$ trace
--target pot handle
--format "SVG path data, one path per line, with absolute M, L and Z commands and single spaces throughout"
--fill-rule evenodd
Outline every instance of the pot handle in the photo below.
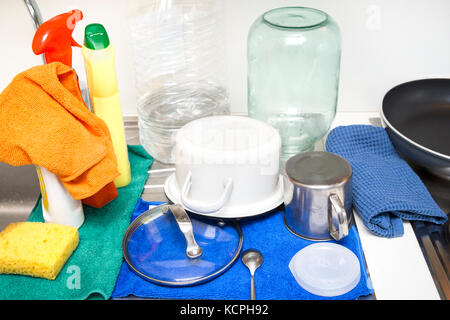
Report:
M 233 187 L 233 182 L 232 178 L 228 178 L 224 187 L 224 190 L 221 196 L 215 201 L 211 203 L 202 203 L 194 200 L 188 199 L 188 195 L 192 184 L 192 175 L 191 171 L 189 171 L 184 182 L 181 193 L 181 201 L 184 206 L 189 210 L 196 212 L 205 214 L 217 212 L 227 203 L 232 191 Z
M 328 214 L 328 218 L 329 230 L 330 234 L 335 240 L 339 240 L 343 238 L 348 235 L 348 216 L 344 207 L 338 195 L 333 193 L 329 197 L 330 204 Z M 333 220 L 338 220 L 338 229 L 334 225 Z

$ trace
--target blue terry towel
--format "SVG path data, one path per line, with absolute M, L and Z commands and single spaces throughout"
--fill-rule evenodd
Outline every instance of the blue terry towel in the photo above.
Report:
M 402 219 L 426 221 L 438 224 L 444 223 L 447 219 L 446 215 L 437 205 L 420 179 L 405 161 L 399 155 L 394 148 L 384 128 L 367 125 L 339 126 L 330 132 L 326 142 L 326 150 L 337 154 L 348 160 L 353 169 L 353 204 L 368 229 L 378 236 L 391 238 L 403 235 L 403 226 Z
M 295 236 L 287 230 L 284 224 L 282 210 L 276 210 L 272 213 L 252 219 L 244 220 L 240 222 L 243 234 L 243 244 L 242 251 L 254 247 L 262 252 L 264 260 L 262 266 L 256 271 L 255 276 L 256 295 L 258 300 L 288 300 L 353 299 L 374 293 L 365 267 L 364 258 L 359 236 L 354 225 L 350 230 L 349 235 L 337 243 L 341 244 L 354 252 L 360 261 L 361 269 L 361 279 L 355 288 L 346 294 L 337 297 L 327 298 L 314 295 L 301 288 L 290 271 L 288 265 L 293 256 L 300 250 L 313 242 L 305 240 Z M 239 258 L 227 271 L 208 282 L 189 287 L 165 287 L 147 281 L 141 278 L 132 271 L 124 261 L 112 295 L 113 298 L 122 297 L 133 295 L 138 297 L 176 299 L 250 300 L 250 274 Z M 157 205 L 161 203 L 139 200 L 132 217 L 133 220 L 140 214 L 148 209 L 150 205 Z

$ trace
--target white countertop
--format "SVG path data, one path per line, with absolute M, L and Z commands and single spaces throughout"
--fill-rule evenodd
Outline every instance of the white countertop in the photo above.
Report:
M 438 292 L 414 232 L 410 223 L 404 220 L 404 236 L 395 238 L 384 238 L 376 236 L 367 229 L 358 214 L 354 212 L 356 223 L 360 237 L 370 277 L 372 281 L 376 299 L 381 300 L 439 300 L 440 296 Z M 369 118 L 374 117 L 379 118 L 379 113 L 364 113 L 342 112 L 337 114 L 332 126 L 332 128 L 342 125 L 357 124 L 369 124 Z M 324 150 L 323 142 L 325 138 L 315 148 Z

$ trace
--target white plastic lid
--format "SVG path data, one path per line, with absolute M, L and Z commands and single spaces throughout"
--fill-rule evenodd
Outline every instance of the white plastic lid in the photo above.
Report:
M 328 242 L 322 242 L 309 245 L 296 253 L 289 263 L 289 268 L 300 286 L 309 292 L 316 295 L 328 297 L 337 296 L 344 294 L 352 290 L 359 282 L 361 274 L 359 261 L 355 254 L 344 246 Z

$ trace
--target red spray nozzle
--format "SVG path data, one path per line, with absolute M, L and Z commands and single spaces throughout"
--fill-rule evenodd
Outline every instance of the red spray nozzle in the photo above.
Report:
M 70 67 L 72 67 L 72 46 L 82 47 L 72 38 L 72 34 L 75 27 L 76 23 L 83 19 L 82 11 L 76 9 L 69 12 L 58 15 L 45 22 L 39 27 L 34 36 L 32 44 L 32 49 L 35 54 L 38 55 L 43 53 L 47 63 L 55 62 L 57 61 L 65 64 Z

